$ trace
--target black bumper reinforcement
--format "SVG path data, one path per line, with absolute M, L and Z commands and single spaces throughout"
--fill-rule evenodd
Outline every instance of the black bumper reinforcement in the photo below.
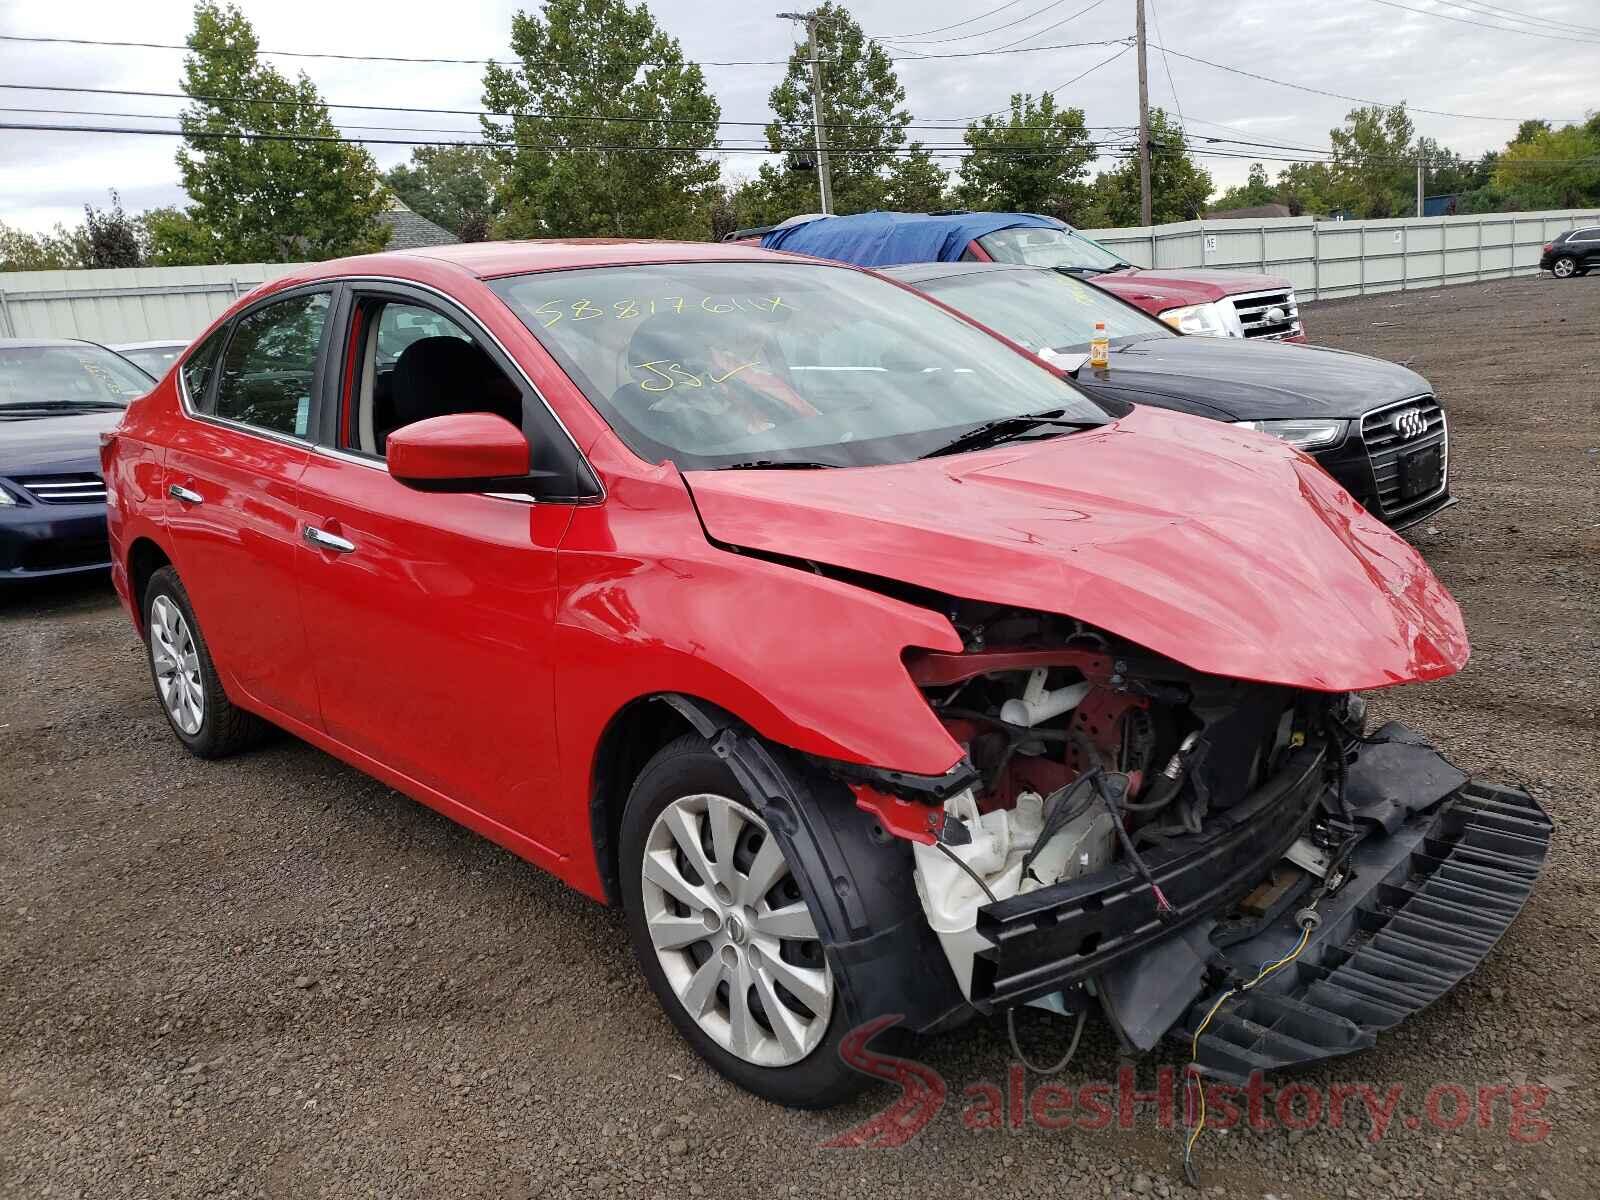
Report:
M 1091 978 L 1200 918 L 1227 909 L 1246 895 L 1309 825 L 1325 790 L 1323 747 L 1319 741 L 1293 752 L 1275 776 L 1238 804 L 1209 818 L 1204 833 L 1178 847 L 1153 849 L 1142 856 L 1174 910 L 1163 922 L 1147 882 L 1130 866 L 1120 866 L 1080 879 L 1008 898 L 979 908 L 977 929 L 994 947 L 975 956 L 971 1001 L 983 1013 L 1007 1008 Z
M 1351 881 L 1319 907 L 1322 920 L 1297 960 L 1250 991 L 1227 1001 L 1211 1020 L 1198 1044 L 1197 1061 L 1206 1074 L 1242 1082 L 1251 1074 L 1342 1055 L 1371 1046 L 1377 1036 L 1440 997 L 1475 969 L 1505 932 L 1525 903 L 1547 857 L 1553 822 L 1528 793 L 1469 780 L 1436 806 L 1414 815 L 1392 834 L 1369 837 L 1351 855 Z M 1260 933 L 1226 948 L 1226 957 L 1245 978 L 1292 949 L 1301 934 L 1288 915 Z M 1188 1041 L 1223 989 L 1199 997 L 1172 1033 Z

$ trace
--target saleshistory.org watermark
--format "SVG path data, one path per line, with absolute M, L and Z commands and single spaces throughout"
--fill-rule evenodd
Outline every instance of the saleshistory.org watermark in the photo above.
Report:
M 1527 1145 L 1543 1143 L 1552 1129 L 1544 1111 L 1553 1089 L 1534 1083 L 1438 1083 L 1425 1090 L 1419 1109 L 1404 1102 L 1414 1091 L 1403 1084 L 1339 1083 L 1322 1086 L 1290 1081 L 1271 1086 L 1259 1072 L 1240 1085 L 1193 1077 L 1170 1065 L 1158 1068 L 1153 1086 L 1139 1089 L 1132 1066 L 1120 1067 L 1116 1079 L 1072 1083 L 1049 1079 L 1031 1084 L 1022 1064 L 1012 1063 L 1002 1083 L 984 1079 L 964 1086 L 957 1097 L 962 1128 L 976 1132 L 1036 1128 L 1044 1131 L 1130 1129 L 1148 1121 L 1165 1130 L 1193 1125 L 1198 1107 L 1198 1086 L 1205 1085 L 1206 1128 L 1219 1131 L 1243 1126 L 1257 1132 L 1305 1130 L 1324 1125 L 1336 1129 L 1366 1121 L 1370 1143 L 1382 1140 L 1397 1123 L 1409 1130 L 1424 1128 L 1447 1132 L 1474 1126 L 1481 1131 L 1501 1127 L 1512 1140 Z M 872 1038 L 899 1020 L 882 1016 L 855 1029 L 842 1042 L 840 1054 L 853 1068 L 900 1089 L 900 1095 L 870 1119 L 822 1143 L 827 1148 L 891 1148 L 908 1144 L 939 1116 L 952 1099 L 952 1088 L 937 1071 L 923 1063 L 870 1048 Z

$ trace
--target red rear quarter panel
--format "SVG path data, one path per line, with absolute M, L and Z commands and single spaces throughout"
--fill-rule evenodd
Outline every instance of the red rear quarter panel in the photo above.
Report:
M 142 614 L 136 611 L 130 588 L 128 562 L 131 549 L 140 538 L 148 539 L 167 551 L 163 512 L 164 449 L 170 422 L 177 415 L 176 371 L 170 371 L 154 390 L 132 403 L 114 431 L 102 439 L 101 466 L 107 489 L 107 518 L 113 587 L 136 627 L 142 634 Z

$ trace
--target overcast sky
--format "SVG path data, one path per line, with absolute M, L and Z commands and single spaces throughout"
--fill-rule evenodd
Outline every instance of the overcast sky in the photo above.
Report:
M 1220 63 L 1322 90 L 1463 114 L 1578 119 L 1600 107 L 1600 33 L 1564 35 L 1553 26 L 1565 22 L 1600 30 L 1600 0 L 1392 0 L 1392 4 L 1498 25 L 1490 9 L 1538 16 L 1545 38 L 1403 11 L 1382 0 L 1340 0 L 1334 5 L 1286 4 L 1281 0 L 1152 0 L 1151 41 Z M 80 221 L 84 203 L 104 204 L 114 186 L 130 211 L 182 201 L 171 138 L 0 130 L 0 221 L 31 230 Z M 505 57 L 514 3 L 341 3 L 336 0 L 245 0 L 243 6 L 266 49 L 450 57 Z M 1150 103 L 1174 108 L 1173 90 L 1192 134 L 1321 147 L 1352 103 L 1230 74 L 1151 51 Z M 1114 52 L 1115 46 L 898 63 L 913 119 L 938 123 L 1000 108 L 1014 90 L 1051 90 Z M 176 51 L 0 42 L 0 82 L 177 92 L 182 54 Z M 304 68 L 329 102 L 480 108 L 480 67 L 349 62 L 282 57 L 271 60 L 288 74 Z M 191 26 L 191 5 L 171 0 L 0 0 L 0 33 L 181 43 Z M 992 16 L 932 36 L 951 40 L 917 45 L 925 53 L 992 49 L 1023 38 L 1023 46 L 1119 38 L 1133 32 L 1133 0 L 1104 0 L 1083 16 L 1050 30 L 1092 0 L 1016 0 Z M 659 23 L 699 61 L 784 59 L 796 37 L 794 26 L 771 15 L 786 5 L 708 0 L 648 0 Z M 100 113 L 176 114 L 182 101 L 21 90 L 0 88 L 0 122 L 174 126 L 171 121 L 135 120 Z M 869 35 L 898 37 L 928 31 L 1000 8 L 1000 0 L 862 0 L 851 9 Z M 1059 100 L 1084 109 L 1090 126 L 1128 124 L 1136 119 L 1136 57 L 1130 52 L 1061 92 Z M 763 120 L 782 66 L 706 66 L 726 120 Z M 1516 127 L 1512 122 L 1418 114 L 1417 128 L 1469 157 L 1502 146 Z M 476 129 L 472 118 L 333 110 L 337 123 Z M 1206 159 L 1218 187 L 1243 180 L 1249 160 Z M 754 173 L 757 157 L 730 154 L 724 173 Z M 373 146 L 381 167 L 406 157 L 401 147 Z M 97 115 L 21 112 L 17 108 L 90 110 Z M 959 141 L 959 132 L 925 131 L 923 139 Z M 449 138 L 449 134 L 371 133 L 380 137 Z M 725 141 L 760 132 L 727 128 Z

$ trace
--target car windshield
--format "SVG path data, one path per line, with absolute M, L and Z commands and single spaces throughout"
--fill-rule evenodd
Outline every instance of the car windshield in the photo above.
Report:
M 1065 352 L 1088 350 L 1096 322 L 1103 322 L 1113 346 L 1142 340 L 1178 336 L 1165 324 L 1121 302 L 1088 283 L 1055 270 L 985 269 L 930 279 L 913 285 L 1034 351 L 1046 349 Z
M 964 432 L 1000 419 L 1046 412 L 1061 424 L 1103 425 L 1108 413 L 1076 389 L 997 340 L 904 288 L 848 267 L 746 261 L 625 266 L 548 272 L 499 279 L 492 285 L 555 357 L 629 446 L 648 461 L 671 460 L 683 469 L 796 465 L 852 466 L 911 460 L 947 444 Z
M 125 348 L 117 352 L 149 374 L 158 379 L 164 376 L 186 347 L 186 343 L 166 346 Z
M 155 381 L 131 363 L 102 347 L 83 342 L 53 345 L 0 346 L 0 409 L 79 406 L 90 407 L 123 406 L 152 389 Z
M 977 240 L 994 261 L 1099 273 L 1132 265 L 1110 251 L 1073 230 L 1050 227 L 1027 228 L 1014 227 L 987 234 Z

